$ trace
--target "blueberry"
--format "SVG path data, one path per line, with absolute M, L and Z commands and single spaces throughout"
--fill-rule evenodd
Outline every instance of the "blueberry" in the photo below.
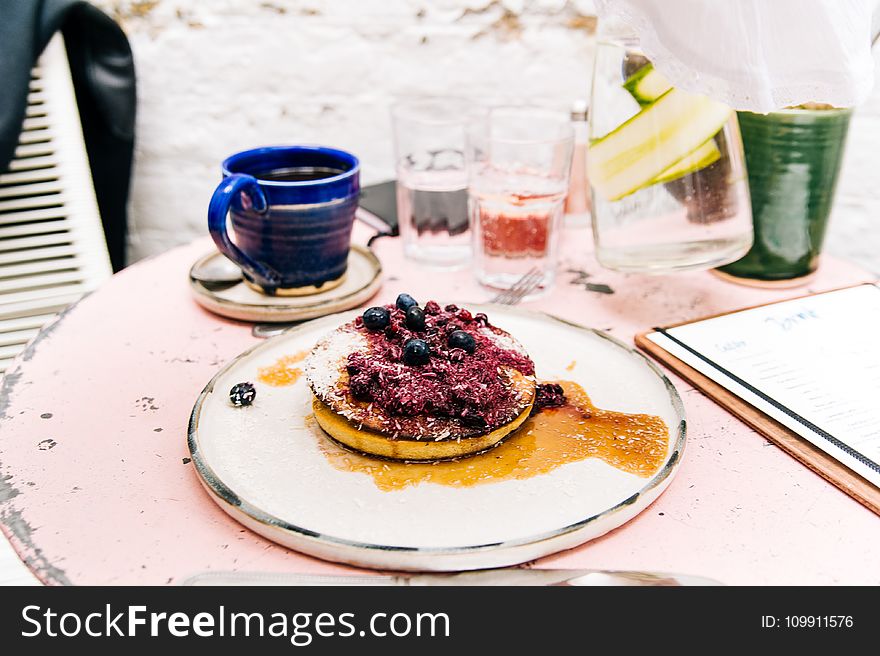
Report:
M 390 319 L 390 312 L 386 308 L 379 306 L 368 308 L 363 314 L 362 317 L 364 325 L 370 330 L 380 330 L 388 326 Z
M 229 395 L 230 400 L 233 405 L 238 407 L 243 406 L 248 406 L 252 404 L 256 395 L 256 391 L 254 385 L 249 382 L 242 382 L 234 385 L 231 389 Z
M 476 346 L 476 342 L 473 336 L 469 333 L 462 330 L 455 330 L 448 336 L 448 344 L 450 348 L 457 348 L 462 349 L 471 355 L 475 350 Z
M 401 310 L 406 311 L 411 307 L 419 305 L 418 303 L 413 297 L 406 293 L 402 293 L 397 297 L 396 302 L 396 307 Z
M 403 359 L 404 363 L 411 366 L 422 365 L 428 362 L 430 354 L 430 349 L 427 343 L 423 340 L 415 338 L 407 341 L 404 346 L 403 351 Z
M 425 314 L 423 310 L 417 306 L 412 306 L 406 310 L 406 327 L 413 331 L 424 331 L 426 327 Z

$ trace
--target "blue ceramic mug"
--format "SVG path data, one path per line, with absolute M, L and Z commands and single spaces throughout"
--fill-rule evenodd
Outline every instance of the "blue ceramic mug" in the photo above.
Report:
M 352 227 L 359 196 L 359 160 L 345 151 L 317 146 L 271 146 L 244 151 L 230 156 L 221 164 L 224 178 L 214 192 L 208 210 L 209 231 L 218 249 L 241 268 L 246 281 L 269 295 L 298 295 L 329 289 L 342 281 L 347 265 Z M 227 230 L 227 214 L 231 217 L 234 241 Z

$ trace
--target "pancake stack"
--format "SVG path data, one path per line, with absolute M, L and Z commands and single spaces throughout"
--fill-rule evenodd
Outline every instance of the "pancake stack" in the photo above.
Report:
M 321 428 L 337 442 L 360 453 L 397 460 L 426 461 L 458 458 L 487 450 L 512 433 L 530 416 L 536 397 L 535 366 L 522 346 L 510 334 L 490 324 L 486 315 L 431 301 L 422 308 L 408 294 L 401 294 L 394 305 L 376 306 L 330 333 L 316 345 L 303 365 L 312 393 L 314 414 Z

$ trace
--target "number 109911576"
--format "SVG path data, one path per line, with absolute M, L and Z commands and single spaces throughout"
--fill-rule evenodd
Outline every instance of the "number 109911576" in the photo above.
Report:
M 762 628 L 786 628 L 790 629 L 805 628 L 825 629 L 846 628 L 852 628 L 854 625 L 853 617 L 848 615 L 791 615 L 779 617 L 770 615 L 765 615 L 761 617 L 761 624 Z

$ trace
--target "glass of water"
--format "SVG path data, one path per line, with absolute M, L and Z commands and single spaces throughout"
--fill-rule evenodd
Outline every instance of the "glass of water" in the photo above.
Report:
M 467 209 L 467 175 L 465 161 L 465 133 L 469 123 L 483 121 L 487 111 L 464 99 L 445 97 L 415 99 L 398 103 L 391 108 L 396 162 L 398 223 L 405 255 L 410 259 L 439 268 L 460 268 L 471 260 L 471 245 Z
M 482 285 L 496 289 L 509 289 L 527 273 L 540 273 L 540 283 L 532 297 L 547 291 L 555 281 L 558 253 L 559 234 L 562 228 L 563 206 L 568 191 L 574 135 L 570 119 L 567 113 L 528 107 L 499 107 L 491 110 L 486 121 L 469 126 L 467 147 L 469 194 L 469 209 L 473 242 L 475 275 Z
M 635 35 L 619 25 L 611 24 L 598 38 L 593 77 L 588 159 L 589 177 L 593 195 L 593 227 L 597 258 L 604 267 L 621 271 L 653 273 L 713 268 L 736 260 L 748 251 L 753 241 L 752 217 L 742 144 L 735 112 L 720 102 L 673 87 L 642 53 Z

